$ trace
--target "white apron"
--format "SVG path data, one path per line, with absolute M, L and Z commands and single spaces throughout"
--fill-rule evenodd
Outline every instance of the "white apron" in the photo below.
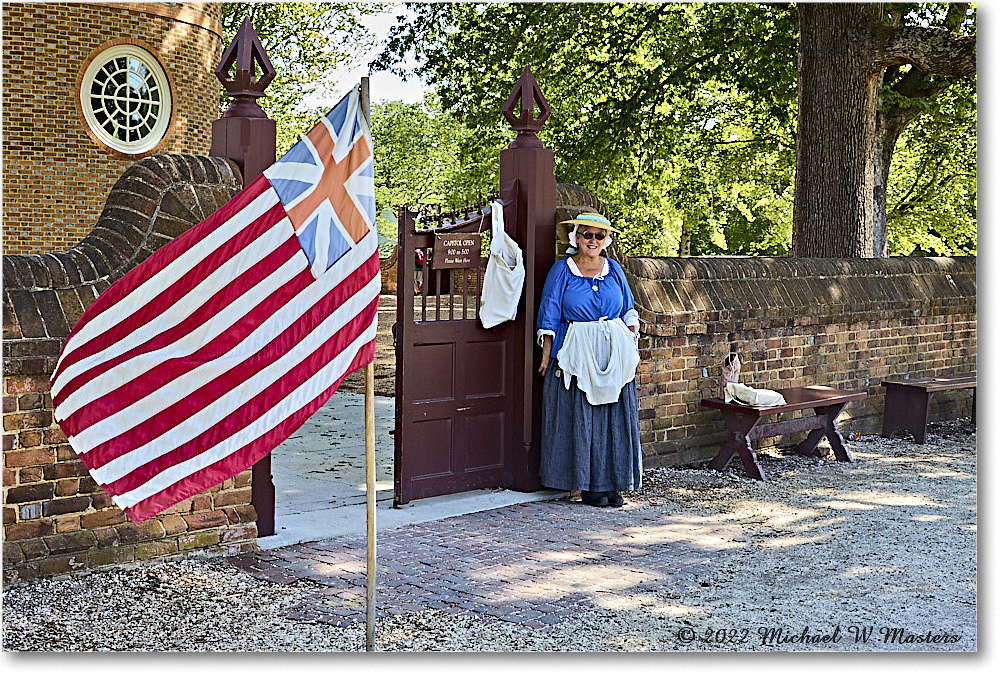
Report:
M 635 379 L 635 371 L 640 359 L 633 334 L 620 317 L 612 320 L 602 317 L 599 321 L 571 322 L 563 343 L 556 357 L 559 367 L 564 373 L 564 385 L 569 390 L 571 377 L 576 375 L 578 388 L 585 393 L 588 402 L 592 405 L 600 405 L 618 402 L 623 386 Z

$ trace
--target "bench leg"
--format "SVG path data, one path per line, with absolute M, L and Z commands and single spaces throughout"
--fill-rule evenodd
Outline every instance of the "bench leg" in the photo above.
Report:
M 831 406 L 819 407 L 815 409 L 816 416 L 824 419 L 822 427 L 813 430 L 795 449 L 796 454 L 808 456 L 812 454 L 821 439 L 825 436 L 828 440 L 838 461 L 853 462 L 854 458 L 846 446 L 836 424 L 836 418 L 847 404 L 845 403 Z
M 824 427 L 812 430 L 804 440 L 794 448 L 794 452 L 799 455 L 808 456 L 812 455 L 819 442 L 827 432 L 824 422 Z M 820 413 L 817 410 L 817 415 Z
M 882 437 L 888 437 L 897 431 L 908 430 L 913 434 L 915 442 L 925 444 L 931 396 L 930 392 L 899 387 L 886 386 L 886 393 Z
M 838 461 L 847 462 L 852 462 L 855 460 L 846 446 L 837 426 L 836 419 L 846 404 L 831 406 L 817 409 L 817 412 L 827 416 L 827 421 L 824 429 L 824 433 L 831 446 Z
M 765 475 L 757 460 L 747 435 L 758 424 L 759 418 L 750 417 L 727 411 L 722 412 L 730 438 L 722 447 L 714 459 L 709 463 L 709 467 L 715 470 L 722 471 L 727 467 L 735 454 L 739 454 L 745 471 L 750 477 L 760 480 L 765 480 Z

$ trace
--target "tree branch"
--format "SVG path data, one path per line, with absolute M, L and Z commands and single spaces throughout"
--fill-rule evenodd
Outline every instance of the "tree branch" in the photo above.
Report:
M 905 201 L 900 201 L 892 210 L 892 215 L 904 215 L 914 210 L 928 200 L 928 196 L 932 193 L 937 194 L 952 181 L 959 178 L 968 177 L 974 178 L 976 176 L 964 172 L 960 172 L 943 177 L 941 180 L 927 184 L 915 195 L 908 193 L 912 198 Z
M 883 68 L 896 65 L 911 64 L 925 72 L 960 77 L 966 77 L 976 74 L 976 37 L 958 35 L 947 29 L 935 27 L 901 26 L 896 27 L 882 26 L 880 30 L 880 47 L 876 59 L 876 67 Z
M 906 193 L 901 196 L 893 210 L 894 213 L 904 213 L 914 205 L 922 202 L 929 188 L 935 186 L 937 174 L 946 158 L 942 157 L 934 163 L 931 176 L 925 184 L 921 186 L 921 180 L 928 170 L 928 165 L 925 161 L 921 166 L 910 187 Z

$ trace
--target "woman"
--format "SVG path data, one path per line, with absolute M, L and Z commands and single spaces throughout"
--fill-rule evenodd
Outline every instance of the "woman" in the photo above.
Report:
M 577 253 L 556 262 L 546 278 L 536 324 L 538 342 L 543 351 L 539 371 L 543 376 L 543 412 L 540 477 L 543 485 L 556 489 L 581 490 L 583 503 L 594 506 L 623 506 L 620 491 L 639 489 L 641 482 L 641 453 L 639 439 L 635 368 L 638 363 L 637 339 L 639 322 L 632 295 L 620 264 L 600 254 L 611 242 L 611 232 L 617 232 L 606 218 L 596 213 L 584 213 L 565 223 L 574 227 L 568 236 Z

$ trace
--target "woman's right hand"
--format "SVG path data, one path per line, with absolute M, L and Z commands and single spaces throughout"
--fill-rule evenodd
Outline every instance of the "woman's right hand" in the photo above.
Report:
M 546 373 L 550 359 L 551 350 L 553 342 L 553 337 L 547 334 L 543 336 L 543 342 L 541 364 L 538 372 L 544 377 Z

